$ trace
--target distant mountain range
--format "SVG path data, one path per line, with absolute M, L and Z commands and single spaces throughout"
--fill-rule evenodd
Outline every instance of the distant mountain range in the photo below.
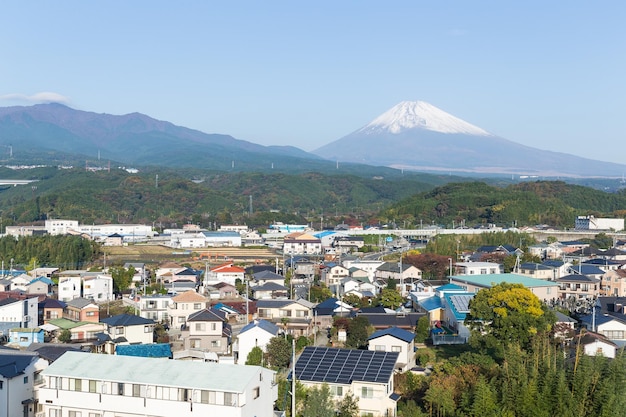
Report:
M 139 166 L 189 167 L 222 170 L 236 168 L 240 170 L 271 169 L 274 164 L 278 168 L 287 165 L 306 166 L 312 169 L 332 166 L 329 162 L 295 147 L 287 146 L 263 146 L 221 134 L 209 134 L 153 119 L 138 112 L 120 116 L 81 111 L 59 104 L 41 104 L 27 107 L 20 106 L 0 108 L 0 144 L 5 148 L 11 147 L 12 157 L 19 162 L 35 162 L 39 159 L 57 162 L 91 161 L 95 164 L 99 158 Z M 0 148 L 0 160 L 5 163 L 8 155 Z
M 497 173 L 549 177 L 620 177 L 626 170 L 626 165 L 592 160 L 563 153 L 540 150 L 501 138 L 445 112 L 423 101 L 410 102 L 406 101 L 400 103 L 357 131 L 313 151 L 318 156 L 333 160 L 391 167 L 408 170 L 462 173 L 491 174 Z
M 626 165 L 591 160 L 562 153 L 543 151 L 500 138 L 453 116 L 427 103 L 418 101 L 400 103 L 364 127 L 311 153 L 292 146 L 263 146 L 222 134 L 209 134 L 153 119 L 138 112 L 120 116 L 75 110 L 60 104 L 46 104 L 0 108 L 0 164 L 17 163 L 41 164 L 86 163 L 96 164 L 111 160 L 123 164 L 139 166 L 160 166 L 217 170 L 298 172 L 311 171 L 332 172 L 341 161 L 341 173 L 367 173 L 371 175 L 397 175 L 397 170 L 453 173 L 470 175 L 509 174 L 549 177 L 621 177 L 626 171 Z

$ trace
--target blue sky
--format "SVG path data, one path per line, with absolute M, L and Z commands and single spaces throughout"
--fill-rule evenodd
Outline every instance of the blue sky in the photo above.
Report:
M 44 101 L 59 101 L 77 109 L 109 114 L 143 113 L 155 118 L 209 133 L 221 133 L 264 145 L 292 145 L 311 151 L 358 129 L 402 100 L 423 100 L 492 133 L 525 145 L 626 164 L 626 1 L 513 2 L 491 1 L 256 1 L 58 1 L 4 2 L 0 16 L 0 106 L 28 105 Z

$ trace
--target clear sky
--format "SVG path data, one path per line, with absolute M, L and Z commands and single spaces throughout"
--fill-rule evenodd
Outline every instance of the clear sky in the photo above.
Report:
M 310 151 L 355 131 L 402 100 L 422 100 L 497 135 L 536 148 L 565 152 L 607 161 L 626 163 L 626 2 L 619 0 L 598 2 L 582 1 L 366 1 L 211 1 L 196 0 L 56 1 L 6 1 L 0 13 L 0 106 L 23 105 L 56 100 L 77 109 L 115 115 L 137 112 L 208 133 L 221 133 L 264 145 L 292 145 Z

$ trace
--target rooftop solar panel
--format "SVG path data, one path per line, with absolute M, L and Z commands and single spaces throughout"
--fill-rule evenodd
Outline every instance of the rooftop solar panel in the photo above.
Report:
M 309 381 L 349 384 L 353 381 L 363 381 L 383 383 L 387 383 L 393 372 L 398 356 L 398 352 L 382 352 L 363 350 L 344 349 L 321 347 L 306 347 L 296 362 L 295 370 L 297 379 Z

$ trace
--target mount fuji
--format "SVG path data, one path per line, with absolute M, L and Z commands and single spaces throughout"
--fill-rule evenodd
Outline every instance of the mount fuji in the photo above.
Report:
M 626 165 L 598 161 L 563 153 L 542 150 L 523 145 L 494 135 L 423 101 L 403 101 L 384 113 L 362 128 L 352 133 L 313 151 L 316 155 L 333 161 L 359 163 L 418 171 L 541 176 L 556 177 L 620 177 L 626 170 Z

